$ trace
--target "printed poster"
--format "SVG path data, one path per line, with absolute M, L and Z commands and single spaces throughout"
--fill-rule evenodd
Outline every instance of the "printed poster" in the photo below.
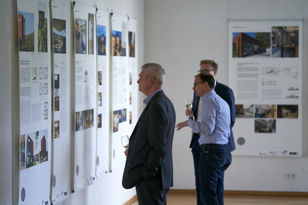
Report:
M 110 106 L 109 102 L 110 98 L 109 85 L 109 65 L 110 51 L 109 47 L 110 37 L 109 13 L 106 11 L 98 10 L 97 15 L 96 37 L 97 61 L 97 146 L 96 169 L 96 176 L 99 177 L 108 174 L 110 169 L 109 164 L 109 157 L 110 151 L 109 147 L 110 119 Z
M 51 77 L 50 48 L 50 25 L 49 2 L 46 0 L 22 0 L 17 2 L 18 45 L 19 57 L 19 82 L 20 90 L 19 94 L 20 118 L 19 153 L 19 204 L 34 204 L 49 203 L 51 164 Z
M 111 47 L 112 59 L 112 133 L 111 142 L 112 146 L 111 155 L 111 170 L 115 169 L 125 162 L 125 158 L 124 151 L 127 146 L 126 140 L 129 136 L 130 133 L 128 117 L 129 97 L 130 88 L 129 83 L 130 74 L 128 64 L 128 21 L 127 16 L 121 16 L 113 13 L 111 17 L 111 27 L 112 29 L 111 33 L 112 43 Z
M 237 148 L 234 154 L 238 155 L 261 156 L 301 156 L 302 124 L 302 83 L 301 79 L 302 73 L 302 21 L 292 21 L 236 22 L 229 22 L 229 46 L 230 86 L 234 91 L 236 102 L 236 122 L 233 130 L 235 137 Z
M 96 12 L 95 8 L 76 2 L 74 6 L 74 31 L 75 63 L 75 103 L 74 126 L 75 138 L 74 181 L 74 191 L 78 190 L 92 183 L 96 180 L 95 172 L 96 168 L 96 136 L 97 112 L 96 108 L 97 102 L 97 88 L 96 49 L 93 48 L 96 43 L 96 38 L 93 37 L 96 32 L 96 22 L 95 18 Z
M 70 111 L 71 95 L 71 89 L 70 85 L 71 75 L 71 65 L 70 61 L 71 53 L 70 49 L 71 41 L 71 36 L 70 5 L 70 1 L 54 0 L 52 2 L 52 24 L 53 46 L 53 80 L 54 84 L 53 88 L 54 96 L 54 108 L 53 117 L 54 121 L 53 148 L 53 155 L 52 192 L 52 203 L 55 204 L 68 198 L 70 194 L 70 181 L 71 177 L 70 168 L 71 152 L 70 153 L 71 143 L 70 139 L 71 135 L 71 115 Z

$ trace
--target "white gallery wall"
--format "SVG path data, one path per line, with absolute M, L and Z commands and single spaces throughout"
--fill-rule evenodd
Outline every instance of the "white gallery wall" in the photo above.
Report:
M 216 1 L 208 0 L 145 0 L 145 62 L 152 61 L 160 63 L 165 67 L 167 76 L 164 89 L 174 104 L 177 115 L 177 123 L 186 119 L 184 112 L 186 98 L 192 98 L 192 90 L 193 78 L 199 69 L 199 60 L 204 59 L 215 59 L 219 65 L 217 80 L 229 85 L 228 52 L 228 22 L 232 20 L 267 21 L 303 20 L 303 61 L 302 82 L 303 128 L 302 132 L 303 138 L 302 143 L 303 157 L 296 158 L 280 157 L 233 157 L 233 163 L 226 173 L 225 180 L 225 190 L 288 191 L 308 192 L 308 129 L 306 125 L 308 118 L 308 93 L 308 83 L 306 79 L 308 75 L 308 1 L 304 0 L 220 0 Z M 192 154 L 189 145 L 191 137 L 190 129 L 186 128 L 180 131 L 176 131 L 173 145 L 174 161 L 174 189 L 194 189 L 194 180 Z
M 18 102 L 18 70 L 17 25 L 17 6 L 16 1 L 8 0 L 3 0 L 1 2 L 0 13 L 1 11 L 0 25 L 2 29 L 0 36 L 2 40 L 0 44 L 0 60 L 1 64 L 0 69 L 1 73 L 0 78 L 0 128 L 1 132 L 0 137 L 0 162 L 1 166 L 0 173 L 0 205 L 10 205 L 18 203 L 18 148 L 18 135 L 19 126 L 18 111 L 19 107 Z M 127 190 L 123 189 L 121 183 L 123 167 L 120 168 L 99 179 L 93 184 L 72 194 L 66 201 L 57 203 L 61 205 L 83 205 L 100 204 L 117 205 L 122 204 L 135 196 L 135 189 Z M 137 45 L 138 59 L 137 66 L 143 65 L 144 41 L 144 0 L 78 0 L 78 2 L 91 6 L 96 5 L 98 8 L 124 16 L 128 16 L 137 20 L 137 34 L 138 32 Z

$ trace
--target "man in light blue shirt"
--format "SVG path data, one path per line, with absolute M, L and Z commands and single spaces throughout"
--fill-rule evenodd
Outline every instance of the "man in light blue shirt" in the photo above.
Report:
M 230 109 L 227 103 L 220 97 L 216 93 L 213 88 L 214 88 L 215 80 L 212 75 L 201 73 L 195 76 L 195 79 L 193 89 L 195 91 L 196 95 L 201 97 L 201 102 L 199 113 L 201 114 L 196 119 L 192 119 L 193 115 L 189 114 L 192 112 L 185 112 L 190 116 L 189 120 L 177 124 L 177 129 L 179 130 L 186 126 L 190 127 L 193 133 L 200 133 L 199 143 L 201 147 L 199 165 L 199 179 L 201 200 L 201 204 L 214 205 L 219 204 L 217 192 L 217 185 L 219 173 L 221 172 L 223 167 L 227 161 L 227 145 L 230 134 Z

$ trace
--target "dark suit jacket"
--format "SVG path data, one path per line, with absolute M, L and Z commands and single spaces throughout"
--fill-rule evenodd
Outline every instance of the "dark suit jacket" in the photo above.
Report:
M 231 133 L 228 144 L 228 148 L 230 152 L 234 150 L 235 150 L 234 135 L 233 137 L 232 127 L 234 126 L 236 114 L 235 111 L 235 100 L 233 92 L 231 88 L 223 84 L 216 81 L 215 89 L 214 89 L 216 93 L 228 103 L 230 110 L 230 120 L 231 118 L 230 129 Z M 196 96 L 195 92 L 194 91 L 193 102 L 193 111 L 195 119 L 197 119 L 198 106 L 200 97 Z M 198 140 L 199 136 L 200 135 L 194 134 L 193 134 L 190 146 L 191 147 L 195 140 Z
M 176 117 L 174 108 L 172 103 L 164 93 L 163 91 L 158 91 L 152 98 L 143 111 L 138 121 L 130 138 L 128 153 L 122 180 L 123 187 L 128 189 L 134 187 L 142 180 L 146 180 L 156 176 L 160 168 L 163 190 L 173 186 L 173 172 L 172 151 L 172 147 L 175 124 Z

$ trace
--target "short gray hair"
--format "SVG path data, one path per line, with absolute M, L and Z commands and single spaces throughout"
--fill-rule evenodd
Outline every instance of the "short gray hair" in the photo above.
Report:
M 161 85 L 162 85 L 165 79 L 165 72 L 161 65 L 160 65 L 156 63 L 148 63 L 141 66 L 142 69 L 147 72 L 147 74 L 148 74 L 152 77 L 154 77 L 157 82 Z

